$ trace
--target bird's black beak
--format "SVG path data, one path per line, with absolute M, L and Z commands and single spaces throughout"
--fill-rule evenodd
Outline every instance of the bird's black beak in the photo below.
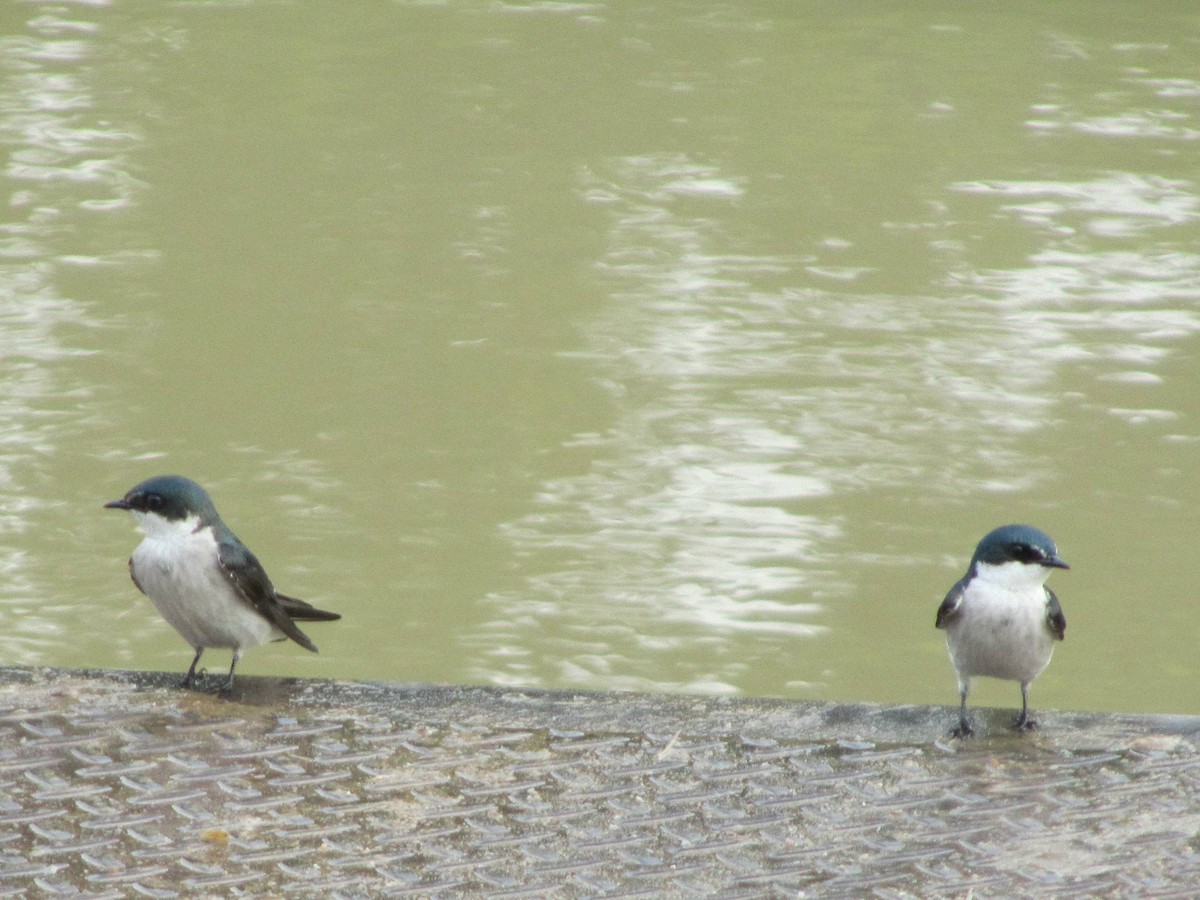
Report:
M 131 510 L 130 502 L 123 498 L 121 499 L 106 503 L 103 508 L 108 509 Z
M 1070 568 L 1068 564 L 1058 556 L 1054 555 L 1055 556 L 1050 556 L 1041 561 L 1041 564 L 1046 567 L 1060 568 L 1066 570 Z

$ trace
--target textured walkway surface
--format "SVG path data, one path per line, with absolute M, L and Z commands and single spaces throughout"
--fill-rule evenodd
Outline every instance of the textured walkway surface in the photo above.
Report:
M 250 895 L 566 897 L 1017 896 L 1193 896 L 1200 878 L 1200 719 L 1041 713 L 1042 731 L 1019 737 L 1004 730 L 1011 711 L 979 711 L 980 736 L 965 744 L 943 738 L 954 710 L 608 694 L 553 693 L 246 678 L 232 701 L 174 689 L 178 676 L 0 668 L 0 896 L 145 896 Z

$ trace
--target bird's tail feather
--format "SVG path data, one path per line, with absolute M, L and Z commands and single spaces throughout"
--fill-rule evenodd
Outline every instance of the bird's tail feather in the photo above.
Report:
M 283 610 L 291 619 L 303 621 L 331 621 L 341 619 L 340 614 L 320 609 L 315 607 L 303 600 L 277 593 L 276 597 Z

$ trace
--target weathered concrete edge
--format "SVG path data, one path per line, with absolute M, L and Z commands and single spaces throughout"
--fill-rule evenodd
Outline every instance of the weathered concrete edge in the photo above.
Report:
M 879 745 L 939 745 L 946 749 L 962 747 L 1061 749 L 1070 751 L 1135 747 L 1152 736 L 1172 736 L 1200 747 L 1200 716 L 1080 712 L 1038 710 L 1039 730 L 1025 735 L 1010 731 L 1013 710 L 980 708 L 973 710 L 979 734 L 966 743 L 946 738 L 947 730 L 957 719 L 957 708 L 756 698 L 582 691 L 241 676 L 233 698 L 211 703 L 210 714 L 235 716 L 239 707 L 300 707 L 314 714 L 334 714 L 349 718 L 370 715 L 423 723 L 583 734 L 649 734 L 680 738 L 729 737 L 751 742 L 783 741 L 842 742 Z M 181 690 L 177 673 L 11 666 L 0 666 L 0 684 L 46 686 L 70 682 L 117 690 L 160 693 L 164 701 L 197 695 Z

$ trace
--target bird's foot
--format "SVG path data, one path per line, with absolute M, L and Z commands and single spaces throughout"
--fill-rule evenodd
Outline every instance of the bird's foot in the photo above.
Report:
M 200 691 L 198 684 L 207 676 L 207 669 L 202 669 L 198 671 L 193 668 L 186 673 L 180 685 L 182 688 L 187 689 L 195 688 Z
M 954 738 L 963 739 L 970 737 L 974 734 L 974 729 L 970 722 L 965 718 L 960 721 L 959 725 L 950 730 L 949 735 Z
M 230 699 L 234 693 L 234 679 L 230 676 L 220 687 L 215 690 L 215 695 L 222 699 Z
M 1014 722 L 1013 729 L 1018 732 L 1025 732 L 1032 731 L 1038 728 L 1038 722 L 1022 713 Z

